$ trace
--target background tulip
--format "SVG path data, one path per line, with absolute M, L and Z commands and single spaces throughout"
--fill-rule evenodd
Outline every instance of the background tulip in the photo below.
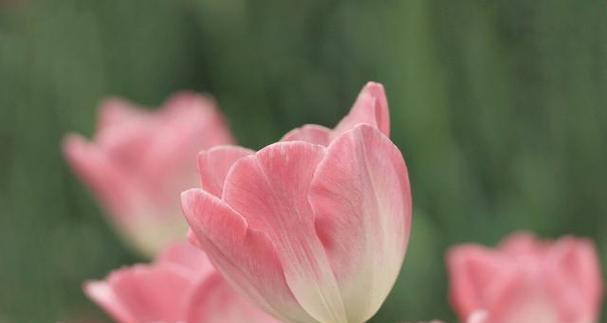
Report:
M 461 245 L 450 250 L 447 259 L 451 283 L 451 299 L 454 307 L 462 319 L 467 317 L 477 310 L 487 310 L 487 322 L 496 323 L 587 323 L 598 322 L 602 289 L 602 282 L 598 260 L 593 244 L 588 240 L 566 237 L 553 242 L 536 240 L 531 234 L 519 233 L 508 238 L 495 250 L 475 245 Z
M 110 216 L 112 222 L 125 239 L 146 255 L 151 256 L 171 241 L 185 236 L 186 228 L 179 206 L 179 192 L 197 183 L 195 157 L 199 150 L 234 141 L 212 100 L 192 93 L 182 93 L 171 97 L 159 111 L 151 112 L 119 99 L 108 99 L 100 107 L 97 131 L 93 140 L 89 142 L 80 135 L 70 134 L 64 139 L 64 153 L 69 163 L 80 178 L 92 191 Z
M 186 323 L 279 323 L 277 321 L 256 307 L 232 289 L 212 266 L 203 252 L 187 243 L 175 243 L 165 250 L 152 265 L 137 265 L 112 272 L 106 280 L 86 283 L 84 288 L 87 295 L 118 322 L 127 323 L 160 322 L 173 323 L 181 322 Z
M 219 147 L 200 154 L 202 183 L 203 190 L 193 189 L 183 193 L 182 200 L 184 211 L 198 244 L 205 250 L 218 269 L 243 292 L 276 316 L 287 322 L 315 322 L 328 323 L 365 322 L 378 310 L 392 287 L 402 265 L 409 237 L 411 214 L 411 198 L 407 170 L 401 153 L 388 137 L 388 111 L 383 86 L 371 82 L 363 89 L 349 115 L 333 130 L 317 126 L 305 126 L 288 134 L 283 141 L 266 147 L 255 153 L 234 147 Z M 216 178 L 206 172 L 209 164 L 219 164 L 224 171 L 215 173 Z

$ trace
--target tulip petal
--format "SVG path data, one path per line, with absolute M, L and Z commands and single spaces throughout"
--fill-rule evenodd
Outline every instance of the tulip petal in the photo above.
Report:
M 344 309 L 338 286 L 323 247 L 314 230 L 314 215 L 307 199 L 311 181 L 317 165 L 324 156 L 325 147 L 298 141 L 276 143 L 261 150 L 254 155 L 241 159 L 236 163 L 227 177 L 223 195 L 224 201 L 245 218 L 251 227 L 265 233 L 273 243 L 284 270 L 286 280 L 295 297 L 304 309 L 313 317 L 321 322 L 346 322 Z
M 448 252 L 447 260 L 451 285 L 451 293 L 450 297 L 455 309 L 461 317 L 467 317 L 478 310 L 485 309 L 498 316 L 511 303 L 510 298 L 514 297 L 517 287 L 521 280 L 517 280 L 516 268 L 512 268 L 510 263 L 501 256 L 486 248 L 472 245 L 463 245 L 452 249 Z
M 202 188 L 207 192 L 219 197 L 221 197 L 226 176 L 233 165 L 236 161 L 246 156 L 254 153 L 253 151 L 236 146 L 218 146 L 209 150 L 200 152 L 198 156 L 198 168 L 200 175 Z
M 104 281 L 91 281 L 84 284 L 84 288 L 83 288 L 86 295 L 108 313 L 112 318 L 118 322 L 125 323 L 137 322 L 138 318 L 134 317 L 132 313 L 126 308 L 125 308 L 120 299 L 118 299 L 110 285 Z
M 252 304 L 246 299 L 239 294 L 217 273 L 207 279 L 197 287 L 192 295 L 192 299 L 189 305 L 188 322 L 221 323 L 240 323 L 244 322 L 253 323 L 279 323 L 279 321 L 273 318 Z
M 349 322 L 360 322 L 368 320 L 379 308 L 392 287 L 400 270 L 409 238 L 411 219 L 411 201 L 410 190 L 406 167 L 402 156 L 397 147 L 376 128 L 366 125 L 360 125 L 352 130 L 335 139 L 328 148 L 327 156 L 320 164 L 314 176 L 309 199 L 316 215 L 316 229 L 323 242 L 338 280 L 345 303 Z
M 343 118 L 335 128 L 335 132 L 334 136 L 338 136 L 343 133 L 353 128 L 359 124 L 367 124 L 377 128 L 385 135 L 389 137 L 390 133 L 390 123 L 387 99 L 384 90 L 383 85 L 373 82 L 368 82 L 360 93 L 351 110 L 347 116 Z
M 121 270 L 111 274 L 107 281 L 107 285 L 97 282 L 85 284 L 85 290 L 88 295 L 118 320 L 125 323 L 138 322 L 174 322 L 183 321 L 184 317 L 186 301 L 189 296 L 189 288 L 192 284 L 191 277 L 183 272 L 176 266 L 157 266 L 153 267 L 141 265 Z M 132 317 L 136 320 L 125 320 Z M 115 306 L 118 302 L 122 306 Z M 128 316 L 126 314 L 128 308 Z
M 322 126 L 310 124 L 299 128 L 294 129 L 284 135 L 281 141 L 303 141 L 324 146 L 328 146 L 331 140 L 332 134 L 332 130 L 329 129 Z
M 97 129 L 102 130 L 106 128 L 122 124 L 126 124 L 149 116 L 149 114 L 146 110 L 142 109 L 123 99 L 116 97 L 111 97 L 104 100 L 100 105 L 98 113 L 98 120 Z
M 551 262 L 551 266 L 554 270 L 546 274 L 551 292 L 560 308 L 571 320 L 576 322 L 595 321 L 598 317 L 584 316 L 579 315 L 591 315 L 600 312 L 600 304 L 603 284 L 599 261 L 596 256 L 596 251 L 591 241 L 567 237 L 557 241 L 551 250 L 547 261 Z
M 276 315 L 280 313 L 280 317 L 286 321 L 296 322 L 303 317 L 301 321 L 310 322 L 317 322 L 302 311 L 285 281 L 282 267 L 276 255 L 272 244 L 265 234 L 250 228 L 244 218 L 221 200 L 215 196 L 199 189 L 192 189 L 182 193 L 182 205 L 184 213 L 200 246 L 204 249 L 216 268 L 223 273 L 230 283 L 267 311 Z
M 161 264 L 175 264 L 192 271 L 192 275 L 203 277 L 215 271 L 215 270 L 208 258 L 201 250 L 185 241 L 180 241 L 170 245 L 164 249 L 155 262 Z
M 525 232 L 518 232 L 513 234 L 512 234 L 506 239 L 500 243 L 498 249 L 504 252 L 512 257 L 518 257 L 525 256 L 534 257 L 541 256 L 545 251 L 546 247 L 542 241 L 537 240 L 533 234 Z
M 66 136 L 63 142 L 63 150 L 68 162 L 82 181 L 88 184 L 96 196 L 108 207 L 109 211 L 115 214 L 123 214 L 128 215 L 132 207 L 124 202 L 129 201 L 129 197 L 135 194 L 135 190 L 128 178 L 95 144 L 88 143 L 81 135 L 71 134 Z
M 187 127 L 195 129 L 200 133 L 198 139 L 204 139 L 205 146 L 200 149 L 207 149 L 213 146 L 231 144 L 235 142 L 234 138 L 226 125 L 227 123 L 218 109 L 216 101 L 208 96 L 198 94 L 185 91 L 171 96 L 165 103 L 164 115 L 168 115 L 168 119 L 173 120 L 172 125 L 173 129 L 178 131 L 180 127 Z

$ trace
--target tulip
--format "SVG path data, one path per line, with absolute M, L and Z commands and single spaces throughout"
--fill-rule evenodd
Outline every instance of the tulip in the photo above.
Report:
M 184 238 L 188 227 L 182 217 L 178 193 L 198 183 L 195 159 L 198 152 L 216 145 L 232 143 L 233 139 L 227 127 L 212 101 L 204 97 L 189 93 L 181 93 L 170 98 L 160 110 L 153 112 L 138 107 L 119 99 L 108 99 L 101 105 L 96 134 L 93 140 L 89 141 L 77 134 L 69 134 L 63 141 L 64 152 L 68 162 L 78 176 L 92 191 L 109 216 L 110 221 L 127 242 L 146 255 L 151 257 L 173 240 Z
M 139 323 L 152 322 L 175 323 L 179 322 L 188 323 L 277 323 L 279 322 L 255 306 L 235 291 L 229 285 L 213 267 L 204 253 L 186 242 L 179 242 L 167 247 L 151 265 L 138 265 L 114 271 L 104 281 L 93 281 L 85 283 L 83 291 L 115 320 L 121 323 Z
M 359 323 L 370 319 L 378 310 L 394 284 L 404 259 L 410 232 L 411 210 L 411 194 L 406 166 L 400 151 L 388 138 L 389 124 L 387 102 L 381 84 L 369 83 L 362 91 L 349 114 L 333 130 L 318 126 L 305 126 L 291 132 L 280 141 L 255 152 L 241 148 L 225 146 L 202 152 L 199 157 L 202 189 L 192 189 L 182 193 L 182 206 L 196 243 L 205 250 L 216 267 L 239 290 L 276 317 L 286 322 Z
M 456 311 L 462 319 L 479 310 L 486 311 L 487 318 L 479 322 L 504 323 L 589 323 L 598 322 L 602 290 L 602 284 L 599 264 L 593 244 L 588 240 L 566 237 L 553 242 L 547 241 L 539 241 L 529 233 L 519 233 L 513 235 L 503 242 L 494 250 L 475 245 L 464 245 L 455 247 L 448 252 L 447 262 L 451 285 L 451 300 Z

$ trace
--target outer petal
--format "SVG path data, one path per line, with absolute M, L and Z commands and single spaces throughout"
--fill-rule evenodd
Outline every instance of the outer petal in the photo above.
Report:
M 97 126 L 98 130 L 102 130 L 114 126 L 128 123 L 148 117 L 149 113 L 146 111 L 121 98 L 115 97 L 111 97 L 106 99 L 101 103 L 98 114 L 98 122 Z
M 274 246 L 283 268 L 286 280 L 296 299 L 309 314 L 320 322 L 347 322 L 340 293 L 327 257 L 321 243 L 314 231 L 314 215 L 307 199 L 311 180 L 318 164 L 324 156 L 324 147 L 299 141 L 297 142 L 283 142 L 271 145 L 259 151 L 256 155 L 243 158 L 236 163 L 227 177 L 223 195 L 224 201 L 245 218 L 251 227 L 267 234 Z
M 374 126 L 360 125 L 339 137 L 329 146 L 327 155 L 318 168 L 314 176 L 309 199 L 316 215 L 316 228 L 330 257 L 332 266 L 339 283 L 349 322 L 360 322 L 368 320 L 379 308 L 394 284 L 400 270 L 404 257 L 410 232 L 411 216 L 411 195 L 406 167 L 400 151 L 380 132 Z
M 114 292 L 108 282 L 102 281 L 92 281 L 85 283 L 84 288 L 86 295 L 103 309 L 115 320 L 122 323 L 131 323 L 139 321 L 128 308 L 125 308 L 122 302 Z
M 339 136 L 340 134 L 349 130 L 361 123 L 370 125 L 377 128 L 389 138 L 390 132 L 390 124 L 388 106 L 387 100 L 383 86 L 379 83 L 369 82 L 365 86 L 359 95 L 350 112 L 336 127 L 334 136 Z
M 231 144 L 235 141 L 224 118 L 217 108 L 217 103 L 210 97 L 186 91 L 174 95 L 169 98 L 165 104 L 167 114 L 173 119 L 180 120 L 176 124 L 190 125 L 203 131 L 202 136 L 198 138 L 205 145 L 204 150 L 213 146 L 220 145 Z
M 218 146 L 206 151 L 200 152 L 198 156 L 198 168 L 200 175 L 202 187 L 205 191 L 219 197 L 221 197 L 226 176 L 233 165 L 236 161 L 246 156 L 254 153 L 253 151 L 236 146 Z
M 597 320 L 601 301 L 603 283 L 596 251 L 591 241 L 567 237 L 561 239 L 551 248 L 546 260 L 548 269 L 546 275 L 549 292 L 553 296 L 562 316 L 567 320 L 573 322 L 588 322 Z
M 156 130 L 152 135 L 147 154 L 148 158 L 142 158 L 140 167 L 146 179 L 145 184 L 150 186 L 149 191 L 155 193 L 155 200 L 164 200 L 174 206 L 179 206 L 178 195 L 174 194 L 196 184 L 196 163 L 194 158 L 200 150 L 207 149 L 218 144 L 228 144 L 233 141 L 213 103 L 203 97 L 189 93 L 183 93 L 172 96 L 165 104 L 165 108 L 155 115 Z
M 447 258 L 447 265 L 451 283 L 450 290 L 450 296 L 452 304 L 460 317 L 464 318 L 479 310 L 488 310 L 494 317 L 511 305 L 511 299 L 518 288 L 517 284 L 522 282 L 517 275 L 516 271 L 506 259 L 485 248 L 471 245 L 464 245 L 449 250 Z
M 240 323 L 244 322 L 251 323 L 280 323 L 275 319 L 255 306 L 229 286 L 229 284 L 218 274 L 214 274 L 199 285 L 193 294 L 189 306 L 187 322 L 194 323 Z
M 329 129 L 322 126 L 316 125 L 306 125 L 302 127 L 294 129 L 286 134 L 280 141 L 303 141 L 324 146 L 328 146 L 332 138 L 332 130 Z
M 181 241 L 175 243 L 164 249 L 162 253 L 158 257 L 155 262 L 159 264 L 170 264 L 179 266 L 190 270 L 195 277 L 204 277 L 215 272 L 215 270 L 205 253 L 196 247 L 185 241 Z
M 77 176 L 90 187 L 96 196 L 101 200 L 103 205 L 114 215 L 119 215 L 128 214 L 131 210 L 133 206 L 127 201 L 132 201 L 137 193 L 128 177 L 96 146 L 87 142 L 81 136 L 74 134 L 70 134 L 65 137 L 63 141 L 63 150 L 68 162 L 74 170 Z M 120 222 L 125 219 L 115 218 Z
M 541 257 L 544 253 L 546 248 L 545 244 L 541 241 L 537 240 L 535 236 L 528 232 L 518 232 L 508 236 L 505 240 L 501 242 L 498 248 L 500 250 L 512 257 L 534 257 L 532 258 Z
M 184 212 L 198 243 L 205 251 L 215 266 L 235 288 L 241 291 L 267 311 L 288 322 L 317 322 L 306 314 L 295 299 L 285 281 L 282 267 L 275 253 L 272 243 L 265 234 L 250 228 L 244 219 L 234 210 L 215 196 L 198 189 L 193 189 L 182 193 L 182 204 Z
M 154 322 L 158 321 L 169 322 L 176 322 L 184 320 L 185 307 L 189 296 L 189 289 L 192 283 L 191 278 L 174 266 L 136 266 L 131 268 L 120 270 L 111 274 L 106 283 L 100 282 L 86 283 L 85 288 L 87 294 L 117 320 L 127 323 L 142 322 Z

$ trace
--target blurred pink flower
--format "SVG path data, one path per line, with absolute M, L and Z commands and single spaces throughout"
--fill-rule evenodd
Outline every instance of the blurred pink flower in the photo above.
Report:
M 97 131 L 93 140 L 89 142 L 78 134 L 69 134 L 64 140 L 63 145 L 65 156 L 77 175 L 94 193 L 98 201 L 106 210 L 115 226 L 125 239 L 148 256 L 152 256 L 172 240 L 185 236 L 187 226 L 182 217 L 179 201 L 179 192 L 198 183 L 195 161 L 196 154 L 202 149 L 207 149 L 216 145 L 233 143 L 233 139 L 213 101 L 192 93 L 181 93 L 170 98 L 160 110 L 152 112 L 135 106 L 120 99 L 108 99 L 100 107 Z
M 400 151 L 388 138 L 388 106 L 381 84 L 369 83 L 362 91 L 349 114 L 332 130 L 318 126 L 308 126 L 292 131 L 281 142 L 270 145 L 255 153 L 241 148 L 225 146 L 211 149 L 199 155 L 202 189 L 193 189 L 183 193 L 182 204 L 193 233 L 192 237 L 207 253 L 218 269 L 239 289 L 275 316 L 287 322 L 316 322 L 325 323 L 364 322 L 376 313 L 391 289 L 400 271 L 409 239 L 411 215 L 411 198 L 407 169 Z
M 85 293 L 114 319 L 122 323 L 136 323 L 153 322 L 174 323 L 178 322 L 191 323 L 277 323 L 279 322 L 253 305 L 231 288 L 212 266 L 203 252 L 183 241 L 172 245 L 162 252 L 152 265 L 138 265 L 112 272 L 106 280 L 87 282 L 84 286 Z
M 475 245 L 463 245 L 450 249 L 447 260 L 451 283 L 451 300 L 456 311 L 463 320 L 477 310 L 484 310 L 488 313 L 485 321 L 479 318 L 479 322 L 503 323 L 592 323 L 598 321 L 602 291 L 602 281 L 600 273 L 600 267 L 593 244 L 588 240 L 565 237 L 553 242 L 538 241 L 531 234 L 520 233 L 512 235 L 495 250 Z

